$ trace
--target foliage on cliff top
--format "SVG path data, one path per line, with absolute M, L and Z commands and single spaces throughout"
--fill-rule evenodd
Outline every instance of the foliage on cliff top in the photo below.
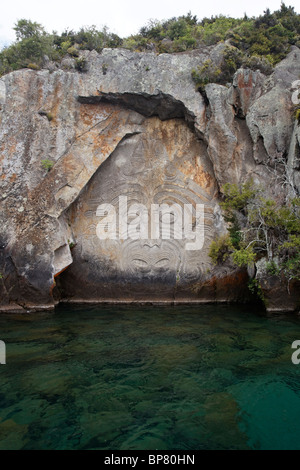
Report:
M 181 52 L 226 41 L 232 46 L 238 48 L 244 58 L 258 57 L 263 58 L 273 65 L 286 56 L 292 45 L 300 46 L 300 15 L 295 12 L 293 7 L 282 4 L 280 9 L 272 13 L 268 9 L 258 17 L 230 18 L 220 15 L 200 20 L 190 13 L 163 21 L 152 20 L 145 26 L 140 29 L 139 34 L 130 36 L 123 39 L 109 31 L 106 27 L 100 30 L 93 26 L 86 28 L 82 28 L 78 31 L 66 30 L 61 34 L 54 32 L 49 35 L 39 23 L 23 19 L 17 22 L 15 29 L 17 41 L 0 52 L 0 75 L 20 68 L 27 67 L 29 63 L 41 66 L 45 55 L 51 59 L 58 61 L 72 50 L 73 57 L 77 50 L 95 50 L 99 52 L 105 47 L 123 47 L 137 51 L 154 51 L 160 53 Z M 226 64 L 229 68 L 235 66 L 229 56 Z M 233 61 L 239 58 L 235 56 Z

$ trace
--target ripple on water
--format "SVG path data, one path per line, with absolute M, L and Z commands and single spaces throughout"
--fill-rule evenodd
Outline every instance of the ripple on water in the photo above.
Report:
M 1 388 L 0 393 L 0 449 L 145 449 L 149 450 L 188 449 L 300 449 L 298 438 L 300 434 L 300 368 L 291 363 L 291 343 L 300 337 L 300 319 L 290 315 L 272 318 L 256 313 L 245 307 L 216 306 L 186 307 L 87 307 L 63 306 L 54 313 L 0 317 L 0 335 L 7 345 L 7 364 L 0 367 Z

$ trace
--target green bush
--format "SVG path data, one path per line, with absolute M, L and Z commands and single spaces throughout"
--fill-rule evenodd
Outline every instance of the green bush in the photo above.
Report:
M 78 71 L 82 72 L 86 72 L 87 70 L 87 62 L 85 58 L 83 57 L 77 57 L 75 61 L 75 67 Z
M 248 248 L 243 248 L 235 250 L 232 255 L 234 264 L 235 264 L 240 267 L 251 265 L 255 262 L 256 258 L 256 254 L 254 252 L 252 247 L 246 247 Z
M 253 56 L 249 57 L 244 57 L 243 61 L 242 62 L 242 66 L 245 68 L 249 68 L 254 71 L 258 70 L 264 74 L 266 75 L 270 75 L 273 71 L 272 56 L 271 58 L 268 54 L 266 57 Z
M 29 68 L 33 70 L 40 70 L 40 66 L 36 65 L 38 64 L 33 63 L 29 63 L 27 66 L 27 68 Z
M 233 248 L 230 239 L 231 238 L 227 235 L 222 235 L 212 242 L 210 246 L 209 255 L 214 263 L 215 264 L 221 264 L 225 262 L 228 258 L 232 252 Z
M 236 210 L 243 211 L 251 200 L 257 195 L 258 189 L 254 185 L 252 180 L 250 180 L 242 185 L 232 184 L 228 183 L 223 186 L 222 191 L 224 199 L 224 202 L 221 203 L 221 207 L 226 210 Z
M 251 293 L 257 298 L 264 302 L 265 302 L 263 291 L 259 282 L 258 279 L 251 279 L 248 283 L 248 288 Z
M 41 160 L 41 164 L 44 170 L 47 170 L 49 172 L 52 168 L 54 166 L 54 162 L 51 160 L 47 158 L 48 159 L 45 159 Z
M 267 259 L 267 272 L 271 275 L 283 276 L 289 282 L 293 279 L 300 280 L 300 197 L 288 198 L 284 204 L 267 197 L 262 189 L 254 186 L 251 181 L 239 186 L 235 184 L 226 184 L 223 188 L 224 201 L 220 204 L 224 212 L 224 217 L 228 224 L 229 235 L 212 242 L 209 254 L 214 262 L 223 263 L 230 255 L 234 264 L 240 267 L 249 266 L 262 257 Z
M 76 47 L 72 46 L 71 46 L 67 49 L 67 53 L 73 57 L 78 57 L 79 55 L 78 49 Z
M 51 57 L 52 51 L 54 52 L 53 45 L 53 38 L 45 32 L 41 25 L 27 20 L 19 20 L 14 28 L 16 32 L 17 40 L 15 43 L 8 47 L 3 49 L 0 54 L 0 76 L 11 71 L 26 67 L 34 68 L 32 69 L 36 70 L 42 66 L 44 54 Z
M 266 271 L 272 276 L 278 276 L 280 272 L 280 269 L 278 265 L 275 261 L 276 260 L 270 260 L 272 261 L 267 262 L 266 267 Z
M 198 66 L 197 69 L 192 69 L 191 75 L 193 80 L 198 88 L 203 91 L 205 86 L 209 83 L 220 83 L 222 73 L 221 69 L 214 64 L 211 59 L 207 59 L 202 66 Z
M 78 31 L 66 30 L 60 34 L 55 33 L 48 34 L 40 24 L 24 19 L 19 20 L 14 27 L 17 38 L 15 43 L 0 52 L 0 75 L 25 67 L 30 63 L 42 66 L 44 54 L 52 60 L 58 61 L 68 53 L 75 57 L 78 50 L 95 50 L 100 53 L 104 47 L 123 47 L 136 51 L 154 50 L 158 52 L 180 52 L 226 41 L 227 47 L 225 51 L 223 64 L 219 67 L 213 64 L 200 66 L 200 71 L 196 66 L 193 72 L 193 77 L 199 87 L 204 87 L 207 82 L 225 83 L 231 79 L 233 74 L 238 67 L 242 66 L 261 71 L 266 74 L 271 72 L 273 66 L 286 56 L 293 44 L 300 45 L 300 15 L 295 12 L 293 7 L 288 7 L 282 2 L 280 9 L 272 13 L 267 9 L 263 14 L 256 18 L 229 18 L 221 15 L 209 18 L 205 18 L 200 21 L 190 13 L 163 21 L 152 20 L 136 34 L 123 39 L 111 32 L 105 27 L 99 30 L 94 26 L 82 28 Z
M 203 65 L 193 69 L 191 73 L 192 78 L 201 92 L 207 83 L 211 83 L 226 84 L 227 82 L 231 82 L 236 71 L 242 66 L 248 68 L 261 71 L 267 75 L 271 73 L 273 69 L 271 63 L 266 58 L 252 57 L 248 57 L 237 48 L 229 45 L 227 45 L 224 49 L 222 56 L 222 63 L 218 66 L 209 59 L 205 61 Z

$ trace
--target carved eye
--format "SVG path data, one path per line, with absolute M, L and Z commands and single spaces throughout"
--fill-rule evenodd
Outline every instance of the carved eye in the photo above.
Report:
M 156 267 L 165 267 L 167 264 L 168 266 L 168 264 L 170 260 L 166 258 L 165 258 L 158 260 L 155 264 Z
M 148 264 L 145 260 L 139 259 L 134 259 L 133 262 L 133 264 L 135 267 L 144 268 L 148 266 Z

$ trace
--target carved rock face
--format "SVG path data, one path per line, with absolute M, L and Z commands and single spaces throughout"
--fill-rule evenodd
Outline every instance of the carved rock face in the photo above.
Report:
M 73 69 L 18 70 L 0 78 L 0 159 L 1 203 L 0 218 L 0 311 L 52 309 L 63 294 L 64 299 L 111 300 L 234 301 L 247 299 L 247 272 L 229 264 L 213 266 L 207 254 L 212 238 L 225 232 L 224 222 L 220 213 L 218 192 L 225 183 L 244 183 L 251 178 L 258 185 L 266 186 L 271 199 L 282 192 L 281 180 L 275 171 L 276 163 L 284 158 L 288 179 L 299 189 L 299 127 L 294 118 L 294 106 L 291 99 L 292 83 L 299 80 L 300 66 L 300 50 L 296 48 L 278 65 L 270 77 L 243 69 L 237 72 L 231 87 L 214 84 L 206 85 L 206 99 L 196 90 L 190 71 L 210 58 L 217 63 L 222 58 L 225 43 L 181 54 L 138 53 L 120 49 L 82 52 L 87 64 L 87 72 L 79 73 Z M 181 220 L 171 214 L 171 237 L 151 236 L 151 204 L 177 204 L 180 209 L 186 204 L 204 205 L 204 242 L 200 249 L 191 252 L 186 245 L 192 241 L 174 235 L 183 233 Z M 148 231 L 141 239 L 121 238 L 117 223 L 115 239 L 98 239 L 97 228 L 103 219 L 96 210 L 103 204 L 110 204 L 119 222 L 119 196 L 125 198 L 128 210 L 134 204 L 141 204 L 148 215 Z M 137 213 L 127 219 L 127 228 L 132 229 Z M 53 166 L 48 173 L 43 164 L 44 160 Z M 195 213 L 192 220 L 193 229 L 197 226 Z
M 205 279 L 205 275 L 211 264 L 208 255 L 209 246 L 218 229 L 215 223 L 217 185 L 204 143 L 200 142 L 182 119 L 171 119 L 166 122 L 155 117 L 144 120 L 139 132 L 123 140 L 109 158 L 103 164 L 82 193 L 69 210 L 68 216 L 76 246 L 72 251 L 74 261 L 72 265 L 61 277 L 60 282 L 68 297 L 103 299 L 117 296 L 120 300 L 151 298 L 155 295 L 162 300 L 169 300 L 174 298 L 179 285 L 184 285 L 187 289 L 195 280 Z M 195 229 L 195 210 L 198 204 L 204 206 L 204 243 L 200 250 L 190 250 L 183 223 L 184 205 L 191 205 L 194 209 L 193 220 Z M 146 215 L 146 226 L 142 235 L 136 239 L 130 236 L 122 237 L 124 216 L 120 226 L 120 197 L 126 201 L 126 206 L 128 233 L 140 212 L 130 215 L 130 208 L 139 207 L 133 205 L 142 204 Z M 109 203 L 114 210 L 116 226 L 115 239 L 100 240 L 97 233 L 97 226 L 102 219 L 97 214 L 98 206 Z M 155 219 L 151 207 L 163 204 L 180 208 L 178 213 L 170 213 L 170 233 L 156 232 L 156 237 L 151 235 L 157 228 L 157 222 L 161 228 L 162 215 Z M 135 229 L 136 235 L 142 231 L 140 225 L 137 221 Z

